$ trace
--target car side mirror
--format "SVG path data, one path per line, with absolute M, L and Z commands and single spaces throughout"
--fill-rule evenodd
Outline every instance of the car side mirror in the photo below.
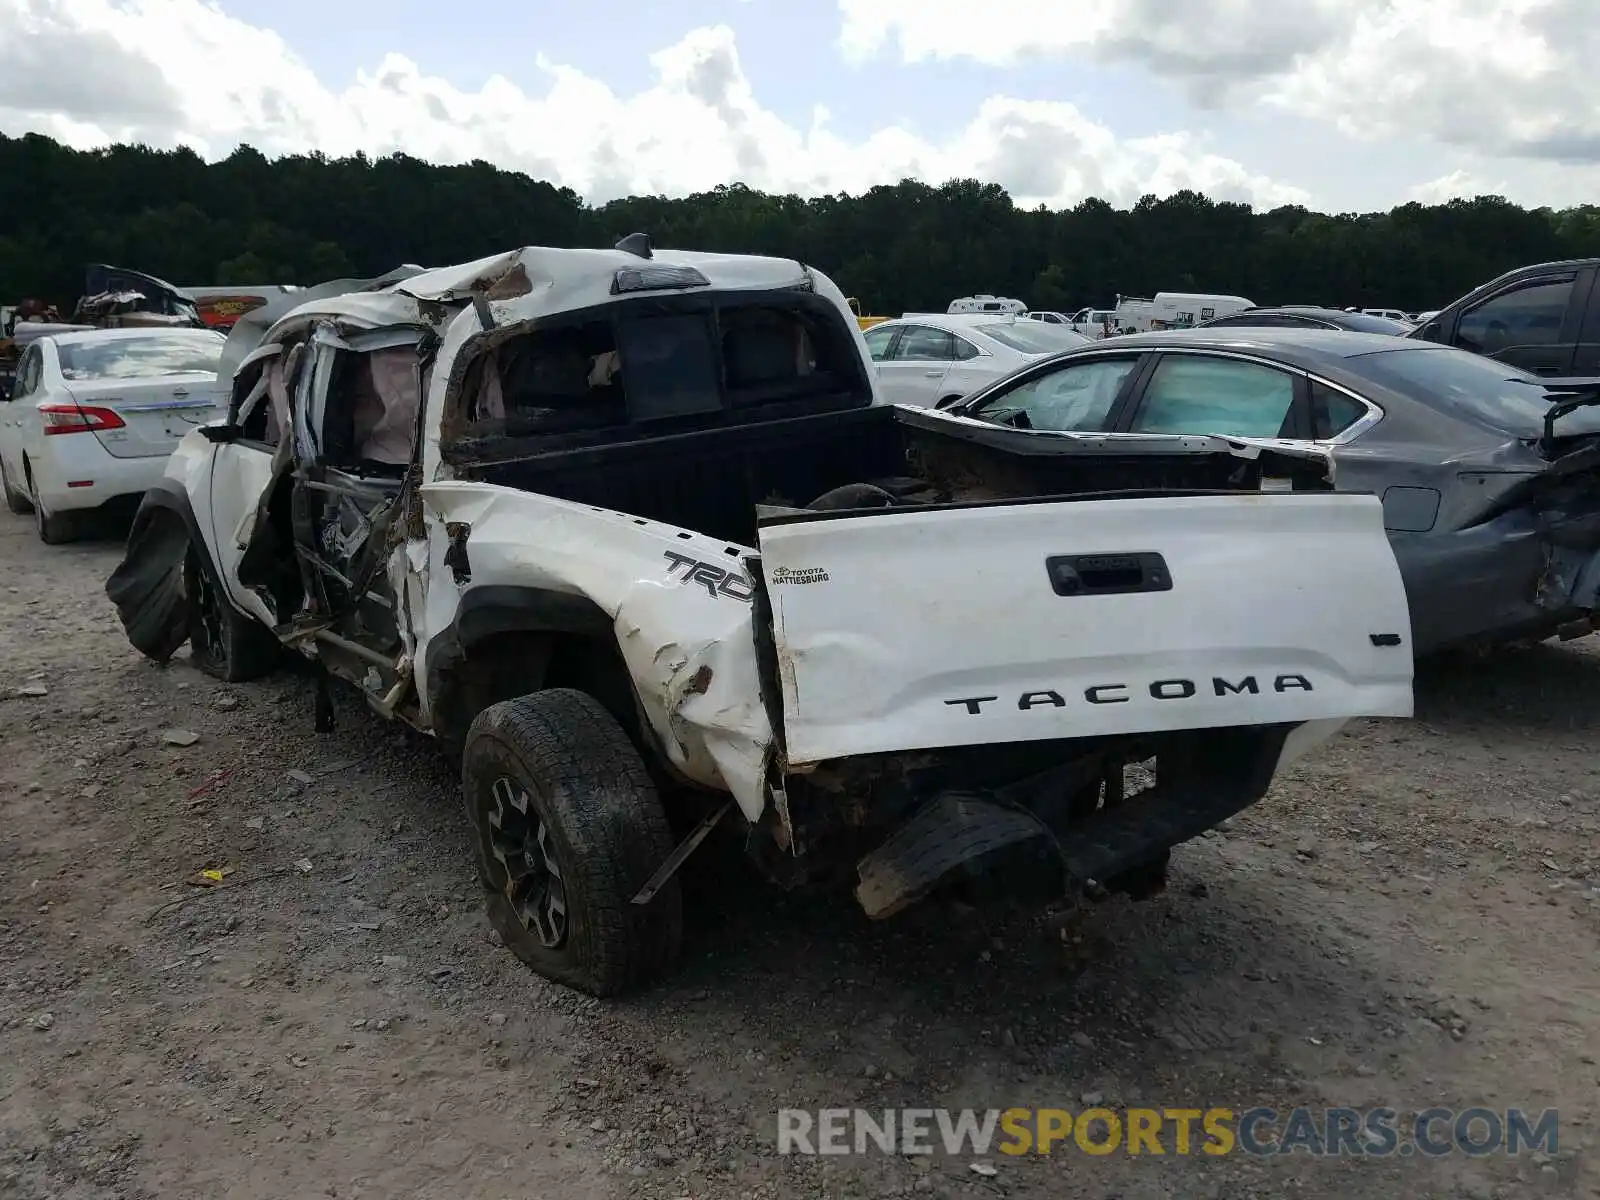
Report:
M 240 440 L 243 435 L 243 430 L 241 426 L 231 423 L 201 426 L 200 431 L 203 437 L 209 442 L 216 445 L 231 444 Z

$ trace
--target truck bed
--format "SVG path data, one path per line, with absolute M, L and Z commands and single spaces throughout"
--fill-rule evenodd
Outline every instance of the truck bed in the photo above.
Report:
M 1262 450 L 1242 452 L 1215 438 L 1053 437 L 956 420 L 910 408 L 876 407 L 628 441 L 580 449 L 522 450 L 508 439 L 490 454 L 453 462 L 457 476 L 621 511 L 753 547 L 758 506 L 804 507 L 833 490 L 861 483 L 886 485 L 902 503 L 945 503 L 1105 495 L 1109 493 L 1255 491 L 1265 474 L 1290 479 L 1296 491 L 1328 488 L 1321 461 Z

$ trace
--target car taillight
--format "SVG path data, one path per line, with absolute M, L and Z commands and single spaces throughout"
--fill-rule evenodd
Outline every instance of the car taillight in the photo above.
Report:
M 74 405 L 53 405 L 39 406 L 45 436 L 88 431 L 95 432 L 123 428 L 125 423 L 117 412 L 108 408 Z

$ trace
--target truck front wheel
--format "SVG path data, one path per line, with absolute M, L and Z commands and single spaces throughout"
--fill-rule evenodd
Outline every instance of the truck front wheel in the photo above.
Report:
M 630 902 L 674 848 L 666 816 L 643 761 L 617 722 L 595 698 L 572 689 L 552 689 L 491 705 L 474 720 L 465 739 L 462 761 L 463 788 L 491 924 L 522 961 L 544 977 L 601 997 L 649 982 L 675 960 L 681 944 L 682 910 L 678 881 L 672 879 L 644 906 Z
M 189 639 L 193 664 L 202 672 L 225 682 L 243 682 L 259 678 L 271 672 L 280 660 L 282 649 L 277 637 L 263 626 L 239 613 L 223 594 L 221 583 L 201 549 L 191 547 L 185 562 L 184 589 L 188 603 Z

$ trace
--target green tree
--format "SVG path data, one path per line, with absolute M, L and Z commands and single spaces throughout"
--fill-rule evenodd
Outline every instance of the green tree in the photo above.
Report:
M 658 245 L 786 256 L 818 266 L 873 314 L 944 308 L 952 297 L 983 291 L 1018 297 L 1036 307 L 1066 310 L 1111 304 L 1117 295 L 1180 289 L 1238 293 L 1262 303 L 1301 302 L 1435 308 L 1513 265 L 1569 257 L 1600 256 L 1600 206 L 1524 209 L 1494 195 L 1436 205 L 1406 204 L 1385 213 L 1318 214 L 1293 205 L 1262 212 L 1188 191 L 1142 198 L 1128 210 L 1091 197 L 1066 210 L 1020 209 L 996 183 L 964 178 L 934 186 L 910 179 L 851 195 L 800 196 L 762 193 L 736 180 L 688 197 L 635 196 L 591 207 L 570 190 L 480 161 L 443 167 L 400 153 L 377 159 L 310 154 L 271 159 L 247 145 L 210 164 L 191 151 L 129 146 L 79 152 L 32 134 L 0 140 L 0 303 L 35 295 L 69 308 L 82 288 L 86 263 L 110 262 L 190 285 L 296 283 L 382 273 L 404 262 L 438 265 L 469 260 L 521 244 L 604 247 L 629 232 L 646 231 Z

